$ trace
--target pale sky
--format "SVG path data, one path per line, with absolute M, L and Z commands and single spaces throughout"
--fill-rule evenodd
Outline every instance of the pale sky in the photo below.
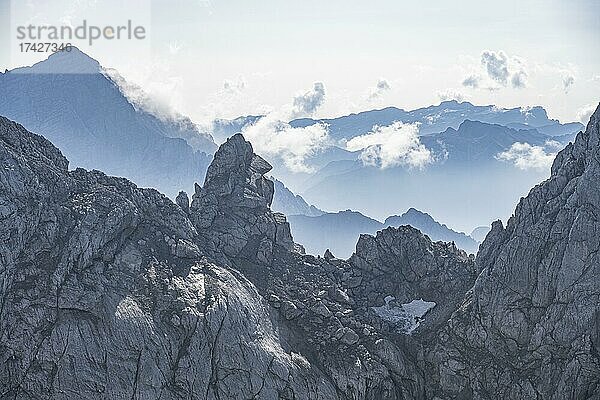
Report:
M 408 109 L 439 103 L 442 99 L 457 98 L 480 104 L 494 104 L 505 107 L 543 105 L 551 116 L 564 122 L 578 120 L 584 110 L 600 101 L 600 2 L 596 0 L 558 0 L 454 1 L 342 0 L 264 1 L 232 0 L 128 1 L 58 0 L 50 2 L 40 0 L 14 1 L 0 0 L 1 35 L 0 68 L 9 69 L 45 58 L 46 54 L 23 55 L 18 48 L 16 26 L 30 24 L 79 25 L 83 19 L 98 26 L 127 24 L 127 19 L 146 28 L 147 37 L 144 41 L 99 40 L 92 45 L 76 42 L 80 49 L 99 60 L 103 66 L 117 69 L 126 79 L 139 85 L 166 108 L 172 108 L 201 123 L 216 117 L 232 118 L 241 115 L 264 113 L 290 104 L 295 94 L 312 89 L 315 82 L 323 82 L 326 98 L 314 116 L 332 117 L 362 110 L 392 106 Z

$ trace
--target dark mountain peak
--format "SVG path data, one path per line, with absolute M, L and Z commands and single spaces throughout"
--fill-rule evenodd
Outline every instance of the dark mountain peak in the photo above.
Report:
M 498 129 L 498 130 L 502 129 L 506 130 L 510 128 L 497 124 L 484 122 L 475 120 L 466 119 L 459 125 L 458 132 L 464 131 L 468 131 L 480 129 L 484 128 L 489 129 Z
M 401 216 L 404 217 L 419 217 L 428 219 L 433 220 L 433 218 L 429 214 L 416 209 L 412 207 L 411 207 Z
M 464 366 L 460 373 L 472 378 L 447 384 L 455 375 L 454 371 L 440 369 L 440 386 L 444 394 L 438 397 L 452 397 L 460 393 L 468 393 L 479 398 L 481 393 L 508 393 L 515 387 L 530 387 L 526 392 L 515 393 L 511 398 L 529 397 L 529 393 L 547 393 L 549 398 L 589 398 L 589 387 L 597 387 L 600 369 L 597 350 L 600 345 L 598 332 L 600 255 L 600 225 L 597 217 L 600 212 L 600 155 L 600 112 L 598 108 L 590 119 L 585 132 L 579 133 L 575 141 L 558 154 L 553 165 L 550 178 L 533 188 L 527 197 L 522 198 L 505 228 L 500 221 L 494 222 L 477 255 L 477 270 L 481 272 L 473 288 L 441 336 L 454 338 L 438 347 L 432 360 L 444 359 L 445 365 L 456 362 Z M 501 380 L 489 380 L 484 376 L 503 376 Z M 508 362 L 515 367 L 509 370 L 505 369 Z
M 591 116 L 589 121 L 586 127 L 586 131 L 592 129 L 590 130 L 594 131 L 594 127 L 596 127 L 595 132 L 596 135 L 598 135 L 598 131 L 597 127 L 600 122 L 600 102 L 599 104 L 594 112 Z
M 458 101 L 454 99 L 450 100 L 443 101 L 439 104 L 438 108 L 451 108 L 449 109 L 464 108 L 473 107 L 473 104 L 469 102 L 465 101 Z
M 438 134 L 433 134 L 434 137 L 449 135 L 459 135 L 463 137 L 466 136 L 470 137 L 474 135 L 480 136 L 481 135 L 487 135 L 491 133 L 497 133 L 502 130 L 509 131 L 510 129 L 504 126 L 492 123 L 479 121 L 479 120 L 466 119 L 460 123 L 457 128 L 449 127 L 442 132 Z
M 347 210 L 342 210 L 337 213 L 341 214 L 356 215 L 361 215 L 358 211 L 356 211 L 349 209 L 345 209 Z
M 449 100 L 441 101 L 440 106 L 445 105 L 455 105 L 460 104 L 457 100 L 453 99 Z
M 166 119 L 162 113 L 144 111 L 135 107 L 120 86 L 106 74 L 98 62 L 75 47 L 70 50 L 51 54 L 47 59 L 29 67 L 18 68 L 0 76 L 0 114 L 19 122 L 28 130 L 42 135 L 58 147 L 69 161 L 72 168 L 77 167 L 100 170 L 110 175 L 126 177 L 141 186 L 156 188 L 173 199 L 181 189 L 190 190 L 195 181 L 203 179 L 212 154 L 216 148 L 210 135 L 203 134 L 188 120 L 180 118 L 176 120 Z
M 414 299 L 430 299 L 436 302 L 442 297 L 455 304 L 460 303 L 460 297 L 449 295 L 449 293 L 464 293 L 476 276 L 473 257 L 468 256 L 464 251 L 457 248 L 453 243 L 435 242 L 416 228 L 409 226 L 387 227 L 373 235 L 361 235 L 356 246 L 356 252 L 352 256 L 349 261 L 363 271 L 363 277 L 369 284 L 378 286 L 378 291 L 393 295 L 402 302 L 408 302 Z M 405 285 L 401 283 L 403 279 L 420 283 L 413 285 Z M 433 284 L 433 281 L 444 282 L 444 284 Z M 403 278 L 395 279 L 401 274 Z
M 522 109 L 526 116 L 544 119 L 548 119 L 547 111 L 543 107 L 538 105 L 539 106 L 534 106 L 530 108 L 528 108 Z
M 345 116 L 344 116 L 340 118 L 349 117 L 363 117 L 380 114 L 397 113 L 399 112 L 402 113 L 406 111 L 404 109 L 393 106 L 389 106 L 384 108 L 361 111 L 356 113 L 351 113 Z M 326 120 L 324 121 L 328 121 L 330 120 Z
M 339 211 L 336 213 L 327 213 L 323 215 L 338 216 L 345 219 L 354 220 L 361 223 L 373 224 L 377 225 L 381 225 L 381 222 L 378 221 L 361 213 L 361 212 L 349 209 L 341 211 Z

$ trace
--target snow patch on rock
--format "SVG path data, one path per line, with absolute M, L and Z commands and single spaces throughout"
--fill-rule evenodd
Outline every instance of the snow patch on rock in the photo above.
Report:
M 382 319 L 395 325 L 398 331 L 410 335 L 417 328 L 427 312 L 431 309 L 436 306 L 436 302 L 429 302 L 422 299 L 415 299 L 408 303 L 401 304 L 397 304 L 395 297 L 391 296 L 388 296 L 384 298 L 385 304 L 379 307 L 371 307 L 376 314 Z

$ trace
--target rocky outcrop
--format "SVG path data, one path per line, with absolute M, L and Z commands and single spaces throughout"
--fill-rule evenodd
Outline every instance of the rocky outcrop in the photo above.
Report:
M 250 282 L 234 271 L 213 264 L 204 257 L 196 229 L 180 208 L 154 190 L 140 189 L 123 179 L 109 177 L 97 171 L 67 170 L 68 161 L 45 139 L 27 132 L 19 125 L 0 118 L 0 295 L 0 397 L 17 399 L 50 398 L 72 399 L 123 398 L 157 399 L 292 398 L 330 399 L 337 397 L 335 389 L 318 369 L 282 340 L 272 309 Z
M 436 386 L 435 393 L 442 398 L 511 399 L 537 398 L 542 399 L 588 399 L 600 397 L 600 221 L 600 107 L 592 116 L 585 132 L 579 133 L 575 141 L 557 155 L 549 179 L 531 190 L 528 196 L 522 199 L 505 228 L 497 221 L 481 247 L 477 260 L 478 268 L 482 270 L 472 290 L 438 336 L 439 340 L 432 348 L 429 357 Z
M 454 242 L 456 246 L 470 253 L 476 254 L 477 252 L 479 243 L 475 241 L 472 237 L 461 232 L 457 232 L 451 229 L 444 224 L 439 223 L 428 214 L 410 207 L 408 211 L 401 215 L 389 216 L 384 223 L 385 226 L 394 226 L 409 225 L 418 229 L 429 236 L 434 241 Z
M 190 203 L 189 198 L 186 192 L 184 191 L 180 191 L 175 200 L 176 204 L 180 206 L 180 207 L 185 213 L 189 212 Z
M 358 244 L 355 255 L 348 261 L 337 259 L 330 253 L 323 258 L 281 251 L 275 253 L 274 261 L 259 268 L 244 260 L 235 260 L 234 266 L 253 282 L 263 296 L 279 311 L 282 322 L 291 332 L 290 341 L 297 344 L 307 358 L 320 367 L 336 386 L 341 398 L 378 399 L 424 398 L 426 383 L 421 370 L 424 364 L 419 342 L 455 310 L 451 305 L 457 303 L 474 282 L 475 277 L 474 260 L 450 244 L 433 243 L 413 227 L 387 228 L 374 238 L 365 235 Z M 410 314 L 410 306 L 419 301 L 433 305 L 417 316 Z M 393 304 L 383 304 L 389 296 L 398 300 Z
M 469 256 L 452 243 L 433 242 L 425 235 L 411 226 L 402 226 L 398 228 L 387 228 L 379 232 L 375 236 L 361 235 L 356 250 L 350 261 L 356 267 L 346 279 L 346 285 L 355 286 L 354 292 L 359 293 L 364 306 L 384 305 L 386 297 L 392 296 L 396 302 L 407 304 L 414 300 L 422 299 L 437 304 L 434 310 L 425 320 L 427 326 L 435 326 L 446 321 L 461 302 L 464 295 L 474 283 L 477 275 L 473 256 Z
M 412 296 L 397 287 L 374 288 L 370 280 L 381 278 L 365 262 L 379 263 L 378 269 L 387 268 L 394 280 L 416 266 L 411 262 L 386 265 L 385 240 L 379 238 L 378 260 L 369 246 L 359 246 L 355 259 L 343 262 L 330 254 L 327 259 L 305 255 L 293 243 L 285 217 L 270 210 L 274 185 L 263 176 L 271 168 L 239 134 L 229 139 L 216 154 L 202 187 L 198 186 L 189 207 L 186 193 L 179 194 L 176 204 L 154 190 L 140 189 L 124 179 L 109 177 L 98 171 L 67 170 L 68 162 L 49 142 L 2 118 L 0 131 L 3 168 L 0 172 L 3 240 L 1 249 L 0 376 L 5 397 L 28 398 L 35 392 L 42 398 L 223 398 L 391 399 L 423 398 L 425 390 L 418 330 L 408 337 L 373 309 L 384 294 L 403 299 Z M 412 251 L 421 244 L 448 260 L 428 268 L 470 269 L 471 261 L 457 249 L 432 243 L 417 230 L 388 229 L 382 238 L 390 238 L 391 251 Z M 429 294 L 418 290 L 413 294 L 429 299 Z
M 272 212 L 269 208 L 273 198 L 274 190 L 273 182 L 263 177 L 272 167 L 263 158 L 254 154 L 251 144 L 245 141 L 241 134 L 236 134 L 220 147 L 208 169 L 203 187 L 196 185 L 190 209 L 190 217 L 199 230 L 212 256 L 228 263 L 234 258 L 242 258 L 267 264 L 272 262 L 274 247 L 280 247 L 289 251 L 294 248 L 289 226 L 282 214 Z M 223 254 L 228 260 L 223 260 Z

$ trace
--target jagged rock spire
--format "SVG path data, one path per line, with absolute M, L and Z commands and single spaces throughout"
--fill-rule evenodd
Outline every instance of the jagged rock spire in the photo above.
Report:
M 251 144 L 240 134 L 236 134 L 227 140 L 215 154 L 213 161 L 208 169 L 203 187 L 196 185 L 189 214 L 201 234 L 206 231 L 207 244 L 214 246 L 215 254 L 224 254 L 231 258 L 243 256 L 269 264 L 276 245 L 290 252 L 293 248 L 293 243 L 288 222 L 282 214 L 272 212 L 269 207 L 273 199 L 274 183 L 263 176 L 273 168 L 269 163 L 254 153 Z
M 208 169 L 203 187 L 204 191 L 218 197 L 224 197 L 231 201 L 235 201 L 237 206 L 252 207 L 269 207 L 272 201 L 274 192 L 274 183 L 263 176 L 272 169 L 271 165 L 261 157 L 255 154 L 251 145 L 241 134 L 236 134 L 230 138 L 220 147 Z

